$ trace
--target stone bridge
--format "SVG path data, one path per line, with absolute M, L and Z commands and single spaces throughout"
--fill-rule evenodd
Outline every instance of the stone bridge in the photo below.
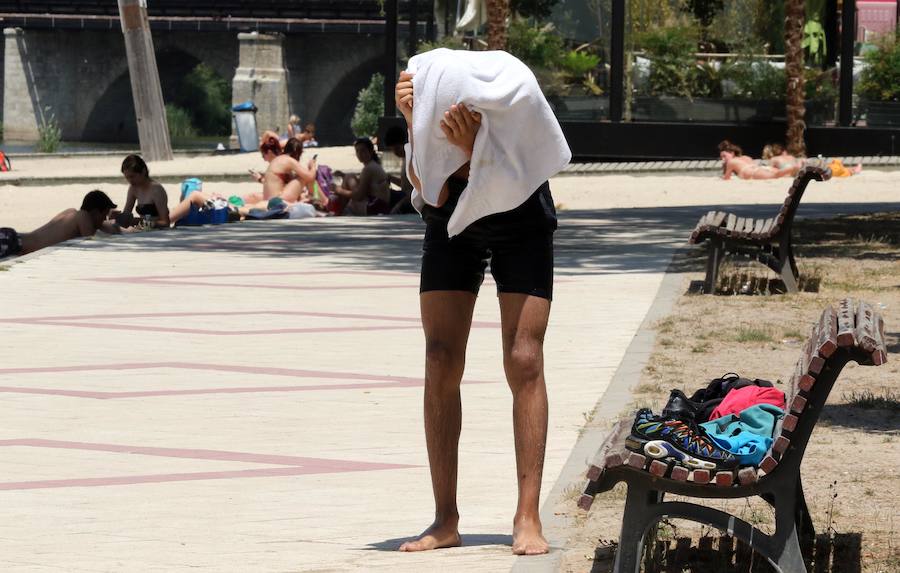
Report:
M 209 31 L 161 30 L 154 26 L 153 37 L 164 96 L 173 93 L 183 77 L 202 61 L 233 85 L 233 102 L 253 99 L 260 109 L 257 116 L 259 129 L 278 128 L 284 133 L 290 113 L 298 114 L 303 122 L 314 121 L 321 144 L 339 144 L 351 141 L 350 122 L 358 93 L 383 66 L 384 38 L 381 33 L 313 32 L 288 33 L 270 32 L 262 33 L 215 29 Z M 2 121 L 6 140 L 36 140 L 39 122 L 53 114 L 65 140 L 124 142 L 137 141 L 137 132 L 123 36 L 117 22 L 108 29 L 40 29 L 5 27 L 3 49 Z

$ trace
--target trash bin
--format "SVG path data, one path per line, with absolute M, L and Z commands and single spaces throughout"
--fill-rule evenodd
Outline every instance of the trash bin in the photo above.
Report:
M 248 101 L 235 105 L 232 109 L 240 151 L 245 152 L 257 151 L 259 144 L 259 139 L 255 117 L 257 109 L 253 102 L 248 100 Z

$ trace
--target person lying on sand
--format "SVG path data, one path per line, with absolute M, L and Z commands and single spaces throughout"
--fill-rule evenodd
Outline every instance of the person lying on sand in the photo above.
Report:
M 19 233 L 11 228 L 0 228 L 0 258 L 27 254 L 74 238 L 93 236 L 98 230 L 111 234 L 118 234 L 122 232 L 120 227 L 107 219 L 111 209 L 117 207 L 106 194 L 98 189 L 85 194 L 80 210 L 70 209 L 61 212 L 44 225 L 29 233 Z
M 775 143 L 764 146 L 762 153 L 762 159 L 767 160 L 772 167 L 776 169 L 790 168 L 792 172 L 789 174 L 794 177 L 806 163 L 806 157 L 797 157 L 790 154 L 779 144 Z
M 792 167 L 787 167 L 780 169 L 755 163 L 752 158 L 743 154 L 741 148 L 727 140 L 723 140 L 718 147 L 719 155 L 723 162 L 723 179 L 729 180 L 732 174 L 736 174 L 741 179 L 773 179 L 791 175 Z

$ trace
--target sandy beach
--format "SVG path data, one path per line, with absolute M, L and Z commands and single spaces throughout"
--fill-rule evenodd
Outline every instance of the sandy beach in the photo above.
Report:
M 550 185 L 557 204 L 562 210 L 630 208 L 672 206 L 748 204 L 780 204 L 790 183 L 788 179 L 756 181 L 733 180 L 723 181 L 714 173 L 701 171 L 692 174 L 602 175 L 565 175 L 554 178 Z M 119 173 L 120 157 L 24 158 L 15 162 L 14 171 L 0 174 L 0 225 L 27 231 L 39 226 L 62 209 L 79 206 L 82 197 L 89 190 L 98 188 L 106 192 L 118 205 L 123 206 L 127 187 Z M 150 163 L 151 176 L 178 179 L 193 176 L 203 178 L 205 190 L 226 195 L 243 194 L 258 190 L 258 185 L 248 178 L 244 182 L 234 181 L 251 169 L 263 170 L 266 166 L 257 153 L 235 155 L 196 157 L 178 157 L 174 161 Z M 803 203 L 868 203 L 900 201 L 900 171 L 870 169 L 857 176 L 811 184 Z M 345 171 L 356 171 L 359 167 L 351 146 L 307 150 L 304 158 L 318 153 L 320 163 Z M 170 208 L 176 204 L 180 192 L 177 183 L 167 183 Z M 396 170 L 399 163 L 388 154 L 384 159 L 387 170 Z M 14 186 L 3 181 L 23 182 Z

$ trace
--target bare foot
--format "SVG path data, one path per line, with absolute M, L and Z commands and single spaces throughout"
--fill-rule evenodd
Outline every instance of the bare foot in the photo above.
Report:
M 461 539 L 455 522 L 449 522 L 441 523 L 435 522 L 428 528 L 415 540 L 405 542 L 399 547 L 399 551 L 406 552 L 414 552 L 432 550 L 441 548 L 456 547 L 461 546 Z
M 540 522 L 537 518 L 533 519 L 523 518 L 516 521 L 514 526 L 513 535 L 512 552 L 516 555 L 537 555 L 549 553 L 549 546 L 542 534 L 542 528 Z
M 851 170 L 854 175 L 859 174 L 862 170 L 862 165 L 863 164 L 859 163 Z

